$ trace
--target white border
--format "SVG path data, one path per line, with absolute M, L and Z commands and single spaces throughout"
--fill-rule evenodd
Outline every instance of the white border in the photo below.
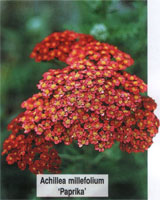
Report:
M 158 105 L 156 110 L 155 113 L 160 120 L 160 24 L 160 0 L 148 0 L 148 95 L 152 97 L 156 101 Z M 153 141 L 154 141 L 153 145 L 149 148 L 148 153 L 148 200 L 159 200 L 160 198 L 160 129 L 159 132 Z

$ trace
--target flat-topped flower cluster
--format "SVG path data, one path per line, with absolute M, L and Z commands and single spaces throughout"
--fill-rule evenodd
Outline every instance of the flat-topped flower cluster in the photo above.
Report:
M 95 149 L 101 152 L 108 148 L 111 148 L 115 141 L 120 142 L 120 149 L 129 153 L 134 152 L 143 152 L 148 149 L 152 143 L 152 139 L 158 131 L 159 121 L 153 112 L 156 108 L 156 104 L 153 99 L 140 95 L 147 91 L 147 85 L 139 78 L 135 74 L 134 76 L 123 70 L 133 64 L 133 59 L 127 54 L 119 50 L 115 46 L 99 42 L 89 35 L 76 33 L 72 31 L 65 31 L 51 34 L 36 46 L 30 56 L 37 61 L 48 61 L 56 59 L 66 63 L 67 67 L 60 69 L 51 69 L 43 74 L 43 79 L 39 81 L 38 87 L 39 93 L 35 94 L 20 105 L 26 110 L 8 124 L 8 128 L 13 133 L 5 140 L 2 154 L 8 154 L 6 159 L 9 165 L 17 162 L 20 169 L 25 170 L 27 163 L 31 172 L 36 173 L 42 173 L 46 169 L 51 172 L 58 173 L 61 160 L 53 146 L 62 142 L 66 145 L 70 145 L 75 139 L 80 147 L 91 144 L 95 146 Z

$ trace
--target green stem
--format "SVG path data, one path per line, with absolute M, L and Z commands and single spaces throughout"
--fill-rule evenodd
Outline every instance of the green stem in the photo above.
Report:
M 68 65 L 66 63 L 62 62 L 55 58 L 55 59 L 49 62 L 55 65 L 53 68 L 58 68 L 62 69 L 66 67 Z

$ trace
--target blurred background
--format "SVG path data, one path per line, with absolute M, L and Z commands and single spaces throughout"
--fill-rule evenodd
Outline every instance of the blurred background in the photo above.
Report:
M 67 29 L 83 33 L 92 34 L 98 40 L 115 45 L 121 50 L 130 54 L 136 63 L 126 71 L 137 75 L 146 82 L 147 78 L 147 14 L 146 1 L 134 1 L 116 0 L 104 1 L 100 0 L 62 1 L 40 1 L 36 0 L 28 1 L 7 1 L 3 0 L 1 3 L 1 64 L 1 122 L 1 144 L 10 134 L 6 129 L 8 123 L 22 111 L 20 107 L 21 102 L 32 96 L 37 90 L 36 85 L 41 78 L 43 73 L 53 66 L 48 63 L 36 63 L 28 57 L 36 43 L 40 42 L 46 36 L 56 31 L 63 31 Z M 78 148 L 76 144 L 68 146 L 61 145 L 56 145 L 56 149 L 59 151 L 62 158 L 62 173 L 77 174 L 84 173 L 109 174 L 109 199 L 147 199 L 147 153 L 129 154 L 120 151 L 117 142 L 112 148 L 102 153 L 95 152 L 93 146 Z M 5 157 L 1 157 L 1 199 L 29 199 L 33 200 L 42 198 L 36 198 L 36 177 L 27 170 L 21 172 L 16 165 L 9 166 L 5 161 Z

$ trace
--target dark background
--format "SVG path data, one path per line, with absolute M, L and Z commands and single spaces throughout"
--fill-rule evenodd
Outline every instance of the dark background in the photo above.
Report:
M 6 129 L 7 124 L 18 114 L 21 112 L 20 103 L 33 95 L 37 90 L 36 85 L 41 78 L 43 73 L 53 66 L 48 63 L 36 63 L 28 57 L 36 43 L 40 42 L 46 36 L 55 31 L 72 30 L 83 33 L 93 34 L 98 40 L 107 42 L 116 46 L 123 51 L 130 54 L 135 61 L 134 65 L 128 69 L 129 72 L 137 75 L 146 82 L 147 78 L 147 27 L 146 22 L 147 14 L 146 1 L 107 1 L 97 0 L 93 1 L 89 0 L 79 1 L 31 1 L 1 1 L 1 66 L 2 64 L 1 73 L 1 130 L 1 143 L 6 139 L 10 133 Z M 147 199 L 147 153 L 128 154 L 120 151 L 117 142 L 112 148 L 102 153 L 95 152 L 93 146 L 88 146 L 80 148 L 75 144 L 68 146 L 61 144 L 56 146 L 62 158 L 62 173 L 76 174 L 81 173 L 109 174 L 109 199 Z M 5 157 L 1 158 L 1 199 L 29 199 L 33 200 L 41 198 L 36 198 L 36 177 L 27 170 L 21 172 L 16 165 L 9 166 L 5 161 Z

